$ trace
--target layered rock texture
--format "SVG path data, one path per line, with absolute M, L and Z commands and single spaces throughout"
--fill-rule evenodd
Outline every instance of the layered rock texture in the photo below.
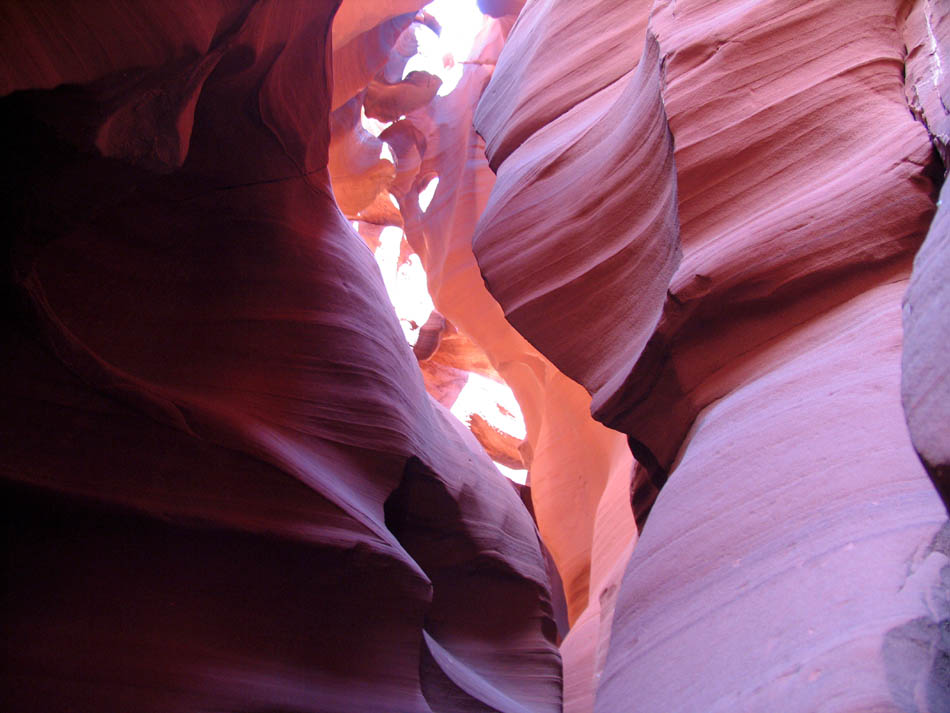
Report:
M 935 713 L 950 710 L 950 218 L 942 189 L 950 134 L 950 6 L 935 0 L 483 0 L 484 21 L 455 88 L 446 94 L 437 75 L 406 69 L 423 33 L 440 31 L 423 0 L 243 0 L 135 2 L 34 1 L 0 3 L 0 109 L 5 180 L 0 472 L 6 518 L 4 710 L 568 713 L 790 711 Z M 400 257 L 421 263 L 434 309 L 408 346 L 372 253 L 388 228 L 405 231 Z M 525 418 L 523 440 L 474 415 L 463 425 L 447 411 L 473 374 L 510 386 Z M 529 470 L 526 488 L 505 481 L 491 462 Z
M 564 643 L 566 711 L 949 710 L 950 698 L 947 513 L 911 445 L 901 403 L 901 305 L 913 259 L 931 221 L 942 168 L 933 147 L 944 148 L 943 73 L 946 9 L 929 2 L 676 2 L 598 3 L 582 12 L 594 21 L 570 24 L 568 3 L 529 3 L 523 10 L 475 116 L 499 179 L 474 236 L 474 251 L 487 285 L 515 327 L 557 366 L 588 389 L 596 419 L 627 435 L 638 462 L 631 498 L 642 534 L 621 578 L 612 625 L 598 632 L 575 628 Z M 950 436 L 947 414 L 947 324 L 945 231 L 939 217 L 920 256 L 905 308 L 904 403 L 919 456 L 941 480 Z M 561 77 L 583 62 L 591 71 Z
M 0 9 L 7 231 L 3 365 L 2 473 L 7 532 L 4 601 L 4 709 L 11 711 L 420 711 L 558 711 L 561 707 L 561 671 L 546 561 L 530 513 L 469 432 L 430 397 L 396 320 L 373 256 L 340 211 L 329 184 L 331 33 L 344 52 L 353 41 L 377 48 L 411 20 L 421 3 L 346 3 L 332 26 L 336 2 L 175 3 L 7 3 Z

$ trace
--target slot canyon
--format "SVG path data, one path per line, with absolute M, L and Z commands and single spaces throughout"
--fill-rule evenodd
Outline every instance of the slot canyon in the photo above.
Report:
M 950 713 L 950 188 L 950 0 L 106 0 L 103 0 L 0 0 L 0 114 L 4 173 L 0 469 L 5 525 L 1 710 L 23 713 Z

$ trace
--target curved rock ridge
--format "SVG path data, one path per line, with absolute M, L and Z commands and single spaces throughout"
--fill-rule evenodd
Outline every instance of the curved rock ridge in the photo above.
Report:
M 485 141 L 490 165 L 494 171 L 530 136 L 573 108 L 619 80 L 635 68 L 641 51 L 650 3 L 646 0 L 601 0 L 593 5 L 565 0 L 550 0 L 543 2 L 527 2 L 519 15 L 506 52 L 499 58 L 499 72 L 484 93 L 475 114 L 475 125 Z M 583 71 L 568 69 L 563 62 L 569 54 L 575 67 L 583 67 Z
M 37 0 L 0 6 L 0 108 L 7 246 L 3 263 L 0 475 L 7 539 L 3 667 L 6 708 L 18 711 L 234 711 L 552 713 L 950 711 L 950 498 L 948 225 L 944 201 L 935 201 L 947 161 L 950 13 L 944 0 L 593 0 L 478 0 L 487 18 L 455 90 L 440 97 L 435 75 L 404 72 L 422 27 L 440 28 L 421 0 L 237 0 L 140 2 Z M 391 256 L 423 263 L 434 309 L 409 348 L 372 252 L 383 243 Z M 509 384 L 525 417 L 523 441 L 473 416 L 467 427 L 447 411 L 474 375 Z M 527 487 L 503 479 L 490 460 L 530 470 Z
M 524 0 L 478 0 L 478 6 L 482 13 L 497 18 L 503 18 L 507 16 L 517 17 L 525 3 Z
M 441 79 L 431 74 L 421 71 L 412 71 L 401 81 L 390 83 L 376 79 L 368 86 L 364 102 L 364 106 L 367 116 L 383 122 L 392 122 L 404 115 L 429 103 L 435 95 L 441 85 Z
M 609 653 L 597 695 L 596 712 L 628 710 L 632 695 L 641 711 L 762 711 L 946 710 L 950 699 L 945 667 L 947 648 L 941 634 L 950 614 L 946 574 L 950 566 L 947 515 L 907 443 L 898 389 L 901 344 L 899 306 L 908 266 L 906 261 L 875 286 L 801 326 L 796 332 L 755 359 L 768 367 L 701 413 L 630 559 L 617 602 Z
M 404 56 L 406 60 L 416 52 L 414 37 L 408 30 L 416 16 L 414 12 L 400 15 L 387 19 L 341 46 L 334 36 L 333 65 L 333 102 L 332 107 L 334 111 L 364 91 L 380 71 L 384 69 L 396 55 L 396 59 Z
M 950 706 L 945 673 L 946 647 L 938 632 L 947 620 L 945 512 L 911 449 L 898 400 L 900 336 L 897 311 L 914 254 L 934 214 L 935 167 L 932 143 L 905 100 L 904 61 L 914 2 L 717 2 L 666 0 L 617 11 L 649 14 L 646 53 L 655 37 L 660 102 L 675 149 L 675 215 L 683 259 L 666 278 L 658 320 L 649 304 L 634 314 L 642 327 L 624 360 L 602 345 L 602 332 L 628 333 L 630 321 L 607 320 L 591 291 L 551 277 L 594 265 L 596 250 L 618 233 L 610 219 L 598 219 L 544 184 L 555 179 L 582 198 L 613 179 L 613 165 L 570 160 L 580 127 L 594 123 L 621 90 L 614 85 L 574 105 L 517 64 L 530 64 L 532 37 L 553 31 L 561 20 L 543 17 L 549 3 L 529 2 L 513 29 L 476 117 L 499 177 L 475 238 L 475 253 L 486 282 L 520 332 L 592 393 L 595 418 L 627 434 L 639 462 L 631 492 L 613 491 L 636 509 L 643 538 L 634 551 L 616 547 L 598 618 L 592 605 L 564 643 L 566 711 L 671 710 L 942 710 Z M 939 375 L 941 326 L 932 302 L 919 332 L 919 366 L 905 366 L 905 405 L 909 372 L 917 375 L 916 400 Z M 581 29 L 559 46 L 542 76 L 554 77 L 597 50 L 599 40 Z M 565 106 L 534 123 L 513 111 L 499 111 L 501 95 L 514 102 L 536 90 L 535 106 Z M 562 325 L 570 309 L 589 312 L 575 323 L 594 337 L 565 349 Z M 928 74 L 908 58 L 908 82 L 927 83 L 943 53 L 937 40 Z M 560 304 L 519 321 L 517 310 L 541 293 Z M 921 437 L 940 431 L 937 410 L 920 400 Z M 627 175 L 656 172 L 665 154 L 644 154 Z M 574 241 L 555 237 L 580 215 L 590 220 Z M 923 281 L 933 278 L 935 249 L 918 259 Z M 927 4 L 937 39 L 945 14 Z M 642 286 L 630 278 L 625 283 L 628 297 Z M 529 16 L 545 27 L 527 30 Z M 576 240 L 597 246 L 578 252 Z
M 401 215 L 388 196 L 396 173 L 393 162 L 382 156 L 383 142 L 364 128 L 362 120 L 368 102 L 400 115 L 418 104 L 420 87 L 407 83 L 407 91 L 400 87 L 399 79 L 408 60 L 417 50 L 415 28 L 424 20 L 423 13 L 407 13 L 391 17 L 387 16 L 387 6 L 375 7 L 380 24 L 360 34 L 333 52 L 333 94 L 329 166 L 334 195 L 341 209 L 348 218 L 378 225 L 402 226 Z M 428 101 L 438 88 L 438 84 L 430 82 L 431 88 L 422 87 L 422 102 Z
M 129 3 L 104 0 L 92 14 L 84 0 L 40 0 L 30 3 L 5 3 L 0 10 L 0 35 L 3 39 L 0 55 L 0 96 L 22 89 L 50 89 L 58 85 L 87 83 L 117 72 L 142 67 L 157 67 L 173 60 L 185 60 L 208 54 L 254 6 L 256 0 L 189 0 L 160 3 L 160 11 L 148 16 L 152 23 L 144 23 L 139 7 Z
M 950 509 L 950 367 L 947 356 L 950 351 L 950 283 L 947 279 L 950 269 L 950 215 L 947 210 L 950 191 L 944 183 L 939 207 L 927 237 L 915 258 L 913 273 L 904 299 L 903 324 L 905 341 L 902 362 L 902 397 L 912 442 L 942 496 L 945 504 Z
M 946 184 L 944 185 L 936 214 L 927 237 L 916 257 L 909 289 L 905 296 L 903 321 L 905 341 L 902 365 L 902 396 L 912 442 L 950 510 L 950 393 L 950 366 L 946 357 L 950 344 L 950 294 L 946 278 L 949 258 Z M 947 99 L 950 95 L 950 78 L 947 73 L 950 56 L 950 11 L 945 4 L 918 0 L 908 6 L 904 29 L 904 37 L 907 49 L 905 93 L 912 111 L 926 126 L 936 149 L 943 159 L 944 177 L 950 161 L 950 111 Z
M 359 37 L 385 30 L 386 23 L 397 17 L 411 13 L 415 14 L 426 4 L 425 0 L 347 0 L 337 3 L 339 8 L 335 16 L 332 31 L 332 47 L 343 48 Z M 334 80 L 337 75 L 334 69 Z
M 507 320 L 566 374 L 585 386 L 599 403 L 612 397 L 632 369 L 655 326 L 671 278 L 679 259 L 673 148 L 660 97 L 658 45 L 649 37 L 636 71 L 573 112 L 569 112 L 524 143 L 498 171 L 498 180 L 473 237 L 473 249 L 487 287 L 504 309 Z M 598 174 L 601 180 L 579 185 L 574 176 Z M 530 233 L 538 237 L 528 242 L 523 238 Z M 552 212 L 547 201 L 561 209 Z
M 589 414 L 590 395 L 565 376 L 510 326 L 497 302 L 485 288 L 470 245 L 473 232 L 496 180 L 486 161 L 484 143 L 471 126 L 471 115 L 492 72 L 512 17 L 489 24 L 477 42 L 456 89 L 395 123 L 381 135 L 393 147 L 398 175 L 392 187 L 405 220 L 407 237 L 426 268 L 429 291 L 438 310 L 465 336 L 477 345 L 515 394 L 524 416 L 527 434 L 520 447 L 521 460 L 528 469 L 532 504 L 545 545 L 550 549 L 564 583 L 570 621 L 577 622 L 591 598 L 600 599 L 602 571 L 612 564 L 611 547 L 626 547 L 635 540 L 636 530 L 630 510 L 621 497 L 604 500 L 606 489 L 629 490 L 632 458 L 623 436 L 596 423 Z M 418 204 L 418 193 L 436 176 L 440 179 L 426 212 Z M 429 361 L 439 360 L 446 340 Z
M 336 4 L 283 1 L 192 8 L 203 36 L 183 43 L 178 4 L 153 3 L 124 12 L 105 2 L 101 17 L 70 3 L 6 9 L 28 46 L 3 65 L 23 90 L 0 99 L 8 180 L 9 262 L 4 271 L 4 351 L 0 388 L 7 403 L 0 460 L 12 574 L 3 595 L 7 626 L 3 675 L 11 710 L 142 711 L 241 710 L 348 711 L 561 710 L 561 675 L 546 563 L 531 515 L 468 431 L 427 395 L 416 363 L 394 316 L 376 263 L 334 201 L 328 174 L 331 99 L 328 42 Z M 156 109 L 178 105 L 182 76 L 194 114 L 170 161 L 163 152 L 168 125 Z M 87 49 L 60 39 L 78 25 L 90 32 L 105 58 L 76 68 Z M 389 20 L 395 12 L 342 33 L 356 37 Z M 456 706 L 450 683 L 466 693 Z
M 943 160 L 944 166 L 950 165 L 950 109 L 950 77 L 947 73 L 950 61 L 950 14 L 945 2 L 930 0 L 914 0 L 903 5 L 907 16 L 903 18 L 903 36 L 907 54 L 905 61 L 905 94 L 911 110 L 928 128 L 935 146 Z
M 668 469 L 698 411 L 742 382 L 744 356 L 819 310 L 846 297 L 847 276 L 915 250 L 933 211 L 932 185 L 923 168 L 932 154 L 925 135 L 908 114 L 902 95 L 902 45 L 893 4 L 885 2 L 859 12 L 845 3 L 819 3 L 793 9 L 774 4 L 743 7 L 714 17 L 702 2 L 658 8 L 651 20 L 665 56 L 664 100 L 675 142 L 683 261 L 670 285 L 670 295 L 656 331 L 622 394 L 608 403 L 595 403 L 596 417 L 630 434 L 660 469 Z M 852 27 L 853 41 L 815 42 L 835 23 Z M 661 422 L 654 418 L 657 408 L 675 411 Z M 758 67 L 763 76 L 749 73 L 748 66 Z M 708 36 L 722 38 L 710 45 Z
M 401 225 L 401 220 L 397 211 L 388 198 L 390 187 L 396 176 L 394 163 L 381 157 L 383 142 L 364 129 L 361 123 L 362 96 L 356 96 L 334 111 L 330 116 L 331 135 L 328 165 L 334 196 L 340 209 L 347 218 L 382 225 Z

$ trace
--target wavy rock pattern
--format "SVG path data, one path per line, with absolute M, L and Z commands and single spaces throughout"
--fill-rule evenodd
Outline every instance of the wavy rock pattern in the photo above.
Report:
M 649 6 L 645 0 L 615 0 L 597 2 L 596 6 L 564 0 L 554 0 L 547 2 L 527 2 L 518 18 L 516 28 L 509 38 L 507 49 L 498 60 L 498 71 L 478 105 L 474 123 L 485 142 L 491 168 L 496 170 L 508 156 L 530 136 L 570 110 L 619 80 L 636 67 L 641 51 Z M 566 47 L 571 49 L 570 61 L 585 70 L 565 72 Z
M 414 12 L 382 20 L 375 26 L 341 46 L 336 37 L 339 20 L 339 13 L 334 25 L 333 78 L 333 110 L 337 109 L 364 91 L 380 71 L 388 65 L 394 53 L 407 58 L 415 53 L 414 38 L 407 32 L 415 16 Z
M 897 386 L 900 345 L 899 301 L 905 286 L 906 264 L 880 284 L 805 324 L 754 358 L 757 375 L 701 413 L 631 557 L 618 598 L 610 648 L 597 696 L 596 711 L 626 710 L 633 691 L 642 710 L 915 710 L 906 701 L 930 701 L 922 710 L 944 710 L 948 701 L 947 680 L 940 672 L 945 648 L 938 633 L 949 613 L 945 578 L 948 560 L 938 532 L 947 528 L 946 515 L 906 440 Z M 901 632 L 911 622 L 921 623 L 926 634 L 918 638 Z
M 399 175 L 394 186 L 405 220 L 408 238 L 425 265 L 430 293 L 438 310 L 484 351 L 517 398 L 525 418 L 527 435 L 521 446 L 522 461 L 528 467 L 532 502 L 540 531 L 563 579 L 570 621 L 575 622 L 587 606 L 588 599 L 600 597 L 599 563 L 592 562 L 595 551 L 627 546 L 637 537 L 632 515 L 623 499 L 610 498 L 604 503 L 608 488 L 629 490 L 632 460 L 624 438 L 593 421 L 589 413 L 590 398 L 583 389 L 566 377 L 511 327 L 498 304 L 484 287 L 471 247 L 471 238 L 495 181 L 484 154 L 484 143 L 471 127 L 471 115 L 490 75 L 510 21 L 502 20 L 486 28 L 456 90 L 393 125 L 385 134 L 391 138 Z M 436 174 L 440 180 L 427 211 L 423 215 L 418 206 L 417 194 Z M 610 513 L 596 527 L 595 516 L 600 508 Z
M 379 156 L 384 143 L 364 129 L 361 124 L 361 96 L 356 96 L 331 114 L 330 121 L 329 171 L 335 199 L 341 210 L 347 218 L 385 225 L 400 225 L 401 220 L 388 198 L 388 191 L 396 176 L 395 168 L 392 162 Z
M 948 222 L 945 205 L 934 202 L 947 160 L 950 14 L 944 0 L 594 0 L 479 0 L 487 19 L 456 90 L 440 98 L 434 75 L 403 74 L 419 27 L 439 28 L 420 0 L 141 2 L 38 0 L 0 5 L 0 96 L 7 246 L 3 265 L 0 482 L 5 504 L 8 575 L 3 597 L 5 707 L 15 711 L 239 710 L 547 713 L 950 710 L 950 521 Z M 371 253 L 387 224 L 406 228 L 401 258 L 419 254 L 436 310 L 408 348 Z M 472 373 L 509 383 L 526 418 L 522 442 L 473 417 L 467 429 L 446 411 Z M 529 468 L 529 487 L 503 480 L 489 460 Z M 393 122 L 377 139 L 362 127 L 362 114 Z M 425 211 L 418 196 L 435 177 L 440 181 Z
M 950 9 L 944 0 L 915 0 L 904 4 L 907 17 L 903 17 L 903 37 L 907 55 L 905 61 L 905 93 L 909 106 L 917 118 L 927 125 L 933 141 L 943 160 L 945 166 L 950 164 L 948 149 L 950 142 L 950 77 L 947 73 L 950 61 Z
M 848 276 L 915 250 L 932 214 L 931 184 L 920 168 L 930 159 L 930 145 L 902 102 L 901 44 L 892 3 L 883 3 L 856 19 L 847 4 L 816 4 L 794 9 L 771 3 L 740 9 L 713 19 L 706 5 L 681 3 L 656 11 L 652 21 L 667 58 L 664 100 L 675 142 L 683 261 L 670 285 L 671 294 L 651 343 L 630 377 L 626 393 L 598 408 L 598 417 L 632 435 L 664 470 L 670 466 L 698 410 L 730 391 L 743 377 L 744 355 L 847 294 Z M 811 39 L 837 23 L 850 23 L 856 40 L 820 46 Z M 789 47 L 759 56 L 757 50 L 780 39 Z M 753 62 L 767 72 L 758 82 L 746 69 Z M 660 407 L 676 411 L 661 423 L 652 416 Z M 754 242 L 737 238 L 753 234 Z
M 671 277 L 679 260 L 673 151 L 659 92 L 659 66 L 656 42 L 648 41 L 637 70 L 617 85 L 527 140 L 498 171 L 498 181 L 473 237 L 473 248 L 488 289 L 504 308 L 506 319 L 568 376 L 585 385 L 598 403 L 615 394 L 638 358 L 654 328 Z M 602 180 L 581 186 L 570 177 L 604 172 Z M 519 236 L 535 231 L 539 238 L 527 244 Z M 546 201 L 563 207 L 552 213 Z
M 11 711 L 291 710 L 300 711 L 560 710 L 561 682 L 546 564 L 529 512 L 468 431 L 426 395 L 418 367 L 396 321 L 375 262 L 333 200 L 328 175 L 330 97 L 327 43 L 336 3 L 284 3 L 103 5 L 101 18 L 75 3 L 3 7 L 6 89 L 38 87 L 2 98 L 4 164 L 15 187 L 8 197 L 10 260 L 4 275 L 3 446 L 0 456 L 11 573 L 4 593 L 5 627 L 4 682 Z M 76 46 L 66 41 L 78 17 L 90 34 Z M 377 20 L 340 31 L 351 39 L 376 27 Z
M 842 710 L 946 708 L 945 645 L 937 632 L 947 619 L 946 549 L 940 533 L 947 516 L 908 443 L 898 396 L 900 340 L 898 309 L 913 256 L 934 213 L 933 156 L 927 133 L 908 110 L 903 74 L 906 38 L 918 38 L 924 10 L 940 37 L 944 13 L 899 2 L 716 2 L 669 0 L 640 5 L 603 2 L 584 7 L 588 16 L 613 16 L 613 28 L 646 23 L 644 58 L 631 77 L 617 60 L 595 64 L 591 92 L 564 92 L 552 79 L 602 52 L 609 34 L 581 29 L 567 36 L 549 3 L 529 2 L 515 25 L 475 118 L 499 177 L 475 238 L 475 253 L 486 283 L 521 333 L 591 392 L 597 420 L 626 433 L 641 465 L 634 474 L 632 500 L 644 532 L 635 550 L 614 548 L 612 586 L 584 615 L 564 643 L 566 711 Z M 577 206 L 607 183 L 611 197 L 630 183 L 612 183 L 629 149 L 596 164 L 598 120 L 634 81 L 648 88 L 652 67 L 660 101 L 618 115 L 608 127 L 664 115 L 672 138 L 675 184 L 672 231 L 619 229 L 632 223 Z M 905 404 L 909 372 L 936 380 L 940 332 L 931 306 L 921 331 L 919 367 L 905 367 Z M 607 293 L 642 305 L 622 318 L 570 277 L 601 270 Z M 654 149 L 623 165 L 623 175 L 655 184 L 668 158 Z M 926 107 L 940 94 L 919 89 L 932 78 L 910 52 L 908 77 Z M 648 248 L 678 238 L 683 259 L 673 271 Z M 550 48 L 535 39 L 555 35 L 565 38 L 544 64 L 531 64 Z M 611 267 L 609 259 L 619 243 L 631 250 L 629 259 Z M 925 252 L 918 261 L 923 281 L 937 274 Z M 937 413 L 922 406 L 919 416 L 936 433 Z M 927 120 L 939 144 L 939 115 Z M 641 266 L 621 279 L 624 268 L 639 259 Z M 655 200 L 636 215 L 656 214 Z M 544 299 L 549 309 L 525 310 Z M 658 280 L 643 295 L 643 279 Z

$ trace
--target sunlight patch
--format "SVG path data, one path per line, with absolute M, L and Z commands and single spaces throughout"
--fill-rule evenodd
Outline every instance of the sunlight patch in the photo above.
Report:
M 463 62 L 469 58 L 476 37 L 483 28 L 487 18 L 479 11 L 476 0 L 434 0 L 423 9 L 436 18 L 442 28 L 441 34 L 437 35 L 427 27 L 419 27 L 417 31 L 418 53 L 410 59 L 405 68 L 403 78 L 413 71 L 425 71 L 440 77 L 443 82 L 438 92 L 439 97 L 447 95 L 456 87 L 462 76 Z

